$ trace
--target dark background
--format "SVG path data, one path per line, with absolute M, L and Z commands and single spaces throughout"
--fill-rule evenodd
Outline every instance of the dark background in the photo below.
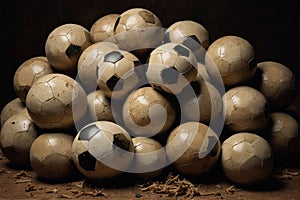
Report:
M 219 37 L 231 34 L 245 38 L 254 46 L 257 59 L 258 62 L 269 60 L 280 62 L 288 67 L 294 72 L 298 80 L 299 68 L 299 1 L 295 0 L 280 1 L 268 0 L 184 0 L 179 1 L 175 0 L 74 0 L 53 0 L 49 1 L 39 0 L 20 0 L 18 1 L 9 1 L 7 6 L 1 6 L 0 10 L 1 14 L 0 39 L 1 48 L 0 85 L 0 110 L 9 101 L 16 97 L 13 88 L 13 79 L 14 73 L 20 64 L 31 57 L 45 55 L 44 50 L 44 45 L 48 35 L 54 28 L 65 23 L 76 23 L 85 27 L 89 30 L 94 22 L 101 17 L 107 14 L 114 13 L 121 13 L 130 8 L 137 7 L 142 7 L 150 10 L 156 14 L 161 20 L 165 28 L 177 21 L 187 19 L 196 21 L 203 25 L 209 31 L 211 43 Z

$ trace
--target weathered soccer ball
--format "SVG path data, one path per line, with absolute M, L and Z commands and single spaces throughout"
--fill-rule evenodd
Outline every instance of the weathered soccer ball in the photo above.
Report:
M 188 122 L 180 125 L 173 130 L 170 134 L 167 141 L 166 150 L 169 160 L 173 162 L 174 167 L 179 171 L 184 174 L 191 175 L 202 175 L 208 172 L 213 169 L 216 165 L 220 155 L 221 147 L 219 139 L 215 132 L 206 125 L 198 122 Z
M 137 176 L 147 178 L 152 178 L 159 177 L 163 172 L 163 170 L 166 164 L 167 158 L 165 150 L 159 142 L 152 138 L 144 137 L 136 137 L 132 139 L 134 147 L 134 151 L 135 153 L 133 162 L 131 166 L 132 166 L 133 170 L 137 170 L 136 171 Z
M 257 90 L 251 87 L 245 86 L 239 86 L 229 89 L 223 96 L 223 103 L 224 103 L 223 107 L 225 119 L 225 126 L 229 129 L 235 132 L 250 131 L 255 131 L 264 129 L 268 123 L 270 110 L 269 105 L 264 95 Z
M 72 149 L 72 158 L 77 168 L 82 174 L 91 179 L 103 179 L 116 177 L 129 167 L 133 159 L 134 153 L 133 155 L 134 147 L 130 135 L 120 126 L 112 122 L 106 121 L 98 121 L 89 124 L 82 128 L 78 133 L 73 142 Z
M 265 61 L 257 64 L 257 67 L 259 71 L 258 74 L 259 74 L 258 89 L 266 98 L 270 104 L 271 108 L 277 109 L 282 109 L 286 108 L 291 105 L 296 96 L 295 80 L 295 76 L 289 68 L 282 64 L 277 62 L 269 61 Z
M 289 158 L 296 155 L 296 154 L 299 150 L 299 139 L 300 141 L 299 132 L 299 125 L 296 119 L 290 115 L 286 113 L 282 112 L 275 112 L 270 114 L 271 128 L 271 135 L 269 141 L 272 147 L 275 156 L 281 159 L 285 158 Z
M 183 45 L 174 43 L 167 43 L 158 47 L 151 52 L 146 73 L 147 78 L 150 84 L 156 89 L 173 94 L 177 94 L 181 92 L 190 82 L 196 79 L 197 73 L 197 61 L 192 51 Z
M 214 78 L 217 79 L 221 78 L 221 80 L 225 86 L 236 86 L 252 78 L 257 68 L 253 46 L 249 42 L 243 38 L 236 36 L 229 35 L 220 38 L 214 41 L 209 47 L 206 53 L 205 58 L 205 62 L 207 66 L 208 73 Z
M 45 75 L 53 73 L 53 69 L 50 65 L 46 57 L 42 56 L 37 56 L 39 57 L 33 57 L 27 60 L 20 65 L 17 69 L 14 75 L 13 83 L 15 92 L 22 102 L 25 102 L 27 94 L 33 83 L 34 83 L 41 77 Z
M 23 104 L 23 103 L 19 98 L 15 98 L 6 104 L 3 108 L 1 112 L 1 127 L 2 127 L 4 123 L 7 119 L 23 110 L 25 108 L 25 104 Z
M 77 64 L 79 58 L 81 54 L 86 48 L 92 44 L 89 31 L 81 25 L 75 24 L 64 24 L 57 27 L 48 35 L 45 46 L 45 50 L 46 56 L 50 64 L 56 69 L 61 72 L 70 74 L 76 72 Z
M 136 136 L 150 137 L 151 136 L 163 134 L 167 132 L 174 123 L 176 114 L 175 109 L 168 99 L 151 87 L 143 87 L 134 91 L 129 95 L 124 103 L 123 110 L 123 120 L 125 125 L 129 132 Z
M 93 42 L 93 43 L 102 42 L 111 37 L 115 34 L 115 28 L 116 24 L 119 19 L 120 15 L 118 14 L 108 14 L 101 17 L 97 20 L 94 23 L 91 27 L 90 32 L 91 38 Z
M 75 167 L 71 155 L 71 149 L 74 137 L 70 135 L 63 133 L 43 133 L 35 139 L 31 146 L 30 151 L 30 163 L 33 170 L 39 177 L 50 180 L 54 180 L 70 178 L 74 173 L 76 168 Z
M 1 129 L 0 138 L 0 143 L 1 149 L 6 158 L 13 163 L 18 164 L 24 166 L 30 166 L 30 161 L 29 156 L 30 148 L 33 142 L 38 136 L 38 131 L 32 120 L 28 114 L 26 109 L 24 109 L 21 112 L 12 116 L 6 120 Z
M 93 92 L 92 92 L 87 95 L 88 107 L 89 114 L 94 121 L 114 121 L 114 118 L 112 113 L 110 100 L 107 98 L 101 90 L 97 90 Z
M 98 81 L 97 78 L 97 66 L 99 58 L 105 54 L 111 51 L 119 49 L 119 48 L 116 44 L 108 42 L 98 42 L 91 45 L 85 49 L 82 53 L 79 58 L 77 67 L 78 71 L 77 75 L 83 87 L 86 91 L 92 91 L 96 90 Z
M 222 145 L 222 154 L 221 156 L 222 168 L 226 176 L 234 183 L 244 185 L 249 185 L 257 183 L 267 178 L 270 174 L 272 172 L 274 160 L 273 159 L 272 149 L 270 145 L 266 140 L 259 136 L 255 134 L 251 133 L 242 132 L 233 135 L 225 140 Z
M 32 86 L 28 93 L 26 100 L 26 105 L 29 114 L 32 119 L 37 126 L 41 128 L 48 129 L 62 129 L 69 128 L 85 114 L 87 106 L 87 101 L 86 94 L 82 87 L 73 79 L 63 74 L 53 73 L 44 76 L 38 79 Z
M 144 72 L 140 66 L 140 62 L 138 58 L 131 53 L 123 50 L 115 50 L 109 52 L 102 56 L 100 58 L 97 64 L 97 76 L 99 89 L 103 91 L 106 96 L 113 99 L 120 99 L 124 98 L 127 94 L 136 88 L 142 78 Z

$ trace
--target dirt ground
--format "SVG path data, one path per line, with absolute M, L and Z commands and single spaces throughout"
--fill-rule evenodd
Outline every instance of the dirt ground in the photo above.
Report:
M 141 191 L 141 185 L 144 184 L 144 189 L 146 185 L 154 182 L 136 179 L 133 175 L 125 174 L 113 180 L 97 183 L 86 180 L 82 177 L 77 177 L 69 181 L 58 183 L 50 183 L 39 179 L 31 169 L 19 169 L 11 164 L 3 155 L 0 150 L 0 199 L 90 199 L 109 199 L 113 200 L 122 199 L 132 200 L 137 199 L 145 199 L 149 200 L 160 199 L 181 199 L 192 198 L 191 196 L 187 197 L 183 195 L 177 197 L 162 193 L 157 193 L 149 191 Z M 193 199 L 278 199 L 293 200 L 300 199 L 300 167 L 289 167 L 274 173 L 271 178 L 257 186 L 250 188 L 242 188 L 231 184 L 222 174 L 219 169 L 215 169 L 209 177 L 196 178 L 198 179 L 179 176 L 180 181 L 184 178 L 192 183 L 197 190 L 198 196 L 194 196 Z M 161 183 L 166 178 L 167 174 L 161 177 Z

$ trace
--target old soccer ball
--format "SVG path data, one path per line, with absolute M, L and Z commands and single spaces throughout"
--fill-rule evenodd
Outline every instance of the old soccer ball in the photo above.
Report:
M 18 98 L 15 98 L 6 104 L 3 108 L 1 112 L 1 127 L 2 127 L 4 123 L 7 119 L 23 110 L 25 108 L 25 104 Z
M 80 56 L 84 49 L 85 49 L 92 44 L 89 31 L 81 25 L 75 24 L 64 24 L 57 27 L 48 35 L 45 46 L 45 50 L 46 56 L 50 64 L 56 69 L 64 73 L 75 73 L 78 60 Z
M 33 142 L 38 136 L 38 131 L 32 120 L 28 114 L 26 109 L 24 109 L 21 112 L 12 116 L 6 120 L 1 129 L 0 138 L 0 143 L 1 149 L 6 158 L 13 163 L 21 165 L 25 165 L 30 166 L 30 161 L 29 156 L 30 148 Z
M 225 118 L 225 126 L 229 129 L 235 132 L 250 131 L 254 131 L 261 130 L 266 127 L 269 119 L 269 105 L 264 95 L 257 90 L 251 87 L 245 86 L 240 86 L 229 89 L 224 95 L 223 98 L 224 105 L 223 110 Z
M 169 159 L 173 164 L 176 169 L 180 172 L 184 174 L 191 175 L 202 175 L 208 172 L 213 169 L 216 165 L 220 155 L 221 147 L 219 139 L 215 132 L 206 125 L 202 123 L 196 122 L 186 122 L 176 127 L 170 134 L 167 141 L 166 149 L 167 155 Z
M 99 58 L 105 54 L 111 51 L 119 49 L 119 48 L 116 44 L 108 42 L 98 42 L 91 45 L 85 49 L 82 53 L 79 58 L 77 67 L 78 71 L 77 75 L 82 85 L 86 91 L 94 91 L 97 87 L 97 66 Z
M 93 42 L 93 43 L 102 42 L 113 36 L 115 33 L 115 27 L 118 20 L 119 20 L 120 14 L 108 14 L 101 17 L 97 20 L 94 23 L 91 27 L 90 32 L 91 38 Z
M 272 108 L 278 109 L 282 109 L 286 108 L 291 105 L 296 96 L 295 81 L 295 76 L 289 68 L 282 64 L 277 62 L 271 61 L 265 61 L 257 64 L 258 72 L 259 76 L 258 90 L 265 96 L 269 103 Z
M 257 68 L 253 46 L 249 42 L 243 38 L 237 36 L 229 35 L 220 38 L 216 40 L 210 45 L 208 49 L 205 57 L 205 61 L 209 74 L 213 77 L 217 77 L 221 76 L 222 81 L 225 86 L 231 86 L 240 84 L 252 78 Z
M 91 179 L 101 179 L 112 178 L 117 176 L 121 174 L 131 163 L 133 159 L 133 155 L 134 147 L 130 135 L 120 126 L 112 122 L 106 121 L 98 121 L 89 124 L 82 128 L 78 133 L 73 142 L 72 149 L 72 157 L 75 164 L 77 168 L 82 174 Z
M 97 74 L 98 84 L 99 88 L 103 91 L 106 96 L 113 99 L 121 99 L 127 95 L 130 92 L 136 88 L 142 78 L 144 72 L 140 66 L 140 62 L 138 58 L 131 53 L 123 50 L 115 50 L 109 52 L 102 56 L 100 58 L 97 65 Z
M 92 92 L 87 95 L 88 104 L 88 108 L 89 114 L 94 121 L 114 121 L 114 118 L 112 113 L 110 100 L 107 98 L 101 90 L 97 90 L 93 92 Z
M 87 106 L 87 101 L 86 94 L 82 87 L 73 79 L 63 74 L 54 73 L 52 74 L 46 75 L 37 80 L 32 86 L 28 93 L 26 100 L 26 106 L 28 110 L 30 116 L 36 125 L 41 128 L 48 129 L 64 129 L 70 127 L 85 114 Z
M 168 99 L 151 87 L 142 87 L 132 92 L 127 98 L 124 104 L 123 109 L 123 120 L 125 125 L 129 132 L 136 136 L 141 136 L 148 137 L 162 134 L 167 132 L 173 124 L 175 120 L 175 109 Z
M 266 140 L 256 134 L 243 132 L 242 133 L 238 133 L 231 136 L 224 141 L 222 145 L 222 153 L 221 158 L 222 168 L 226 176 L 234 183 L 244 185 L 249 185 L 254 184 L 267 178 L 270 174 L 272 172 L 274 160 L 273 159 L 272 149 L 270 145 Z
M 197 73 L 197 61 L 192 51 L 183 45 L 174 43 L 167 43 L 158 47 L 151 52 L 149 59 L 148 66 L 146 71 L 146 75 L 149 82 L 153 87 L 159 90 L 173 94 L 177 94 L 181 92 L 183 88 L 187 86 L 191 81 L 196 79 Z
M 45 75 L 53 73 L 53 69 L 50 65 L 46 57 L 44 56 L 39 56 L 37 57 L 33 57 L 27 60 L 20 65 L 17 69 L 14 75 L 13 83 L 15 94 L 19 97 L 22 102 L 25 102 L 27 94 L 33 83 L 34 83 L 41 77 Z
M 132 165 L 133 170 L 136 170 L 136 175 L 140 177 L 150 178 L 154 178 L 160 176 L 163 172 L 163 170 L 166 164 L 167 158 L 165 150 L 159 142 L 152 138 L 144 137 L 136 137 L 132 139 L 134 146 L 134 153 L 135 151 L 134 159 Z
M 71 155 L 71 149 L 74 137 L 70 135 L 63 133 L 43 133 L 35 139 L 31 146 L 30 151 L 30 163 L 33 170 L 40 178 L 51 180 L 56 180 L 61 179 L 70 178 L 70 176 L 74 174 L 76 168 L 75 167 Z

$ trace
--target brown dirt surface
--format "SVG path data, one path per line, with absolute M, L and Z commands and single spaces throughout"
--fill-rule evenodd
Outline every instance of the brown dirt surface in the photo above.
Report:
M 39 179 L 32 169 L 26 169 L 13 166 L 3 155 L 0 150 L 0 199 L 95 199 L 108 199 L 112 200 L 123 199 L 131 200 L 138 199 L 145 199 L 149 200 L 164 199 L 176 200 L 183 199 L 260 199 L 279 199 L 292 200 L 300 199 L 300 171 L 299 167 L 284 168 L 276 170 L 270 178 L 264 182 L 250 188 L 244 188 L 231 184 L 218 169 L 214 170 L 211 174 L 206 177 L 184 177 L 174 172 L 171 173 L 167 172 L 163 176 L 156 180 L 141 180 L 136 178 L 131 174 L 125 174 L 113 180 L 95 182 L 80 176 L 68 181 L 52 183 Z

